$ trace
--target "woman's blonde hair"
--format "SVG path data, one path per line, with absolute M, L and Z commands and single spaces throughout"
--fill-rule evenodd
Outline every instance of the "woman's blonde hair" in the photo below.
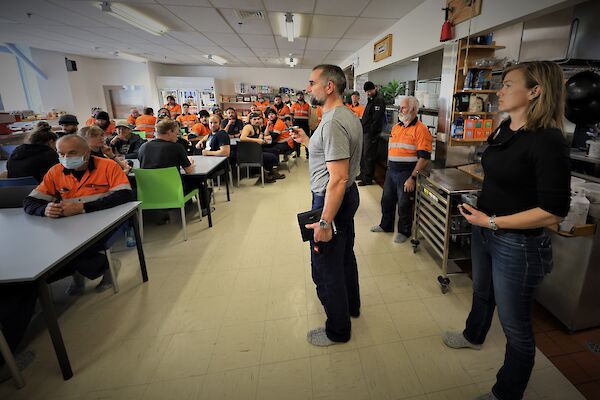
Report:
M 90 125 L 92 126 L 87 126 L 83 127 L 78 131 L 78 135 L 86 139 L 98 137 L 103 137 L 104 135 L 104 130 L 99 127 L 95 125 Z
M 522 72 L 525 79 L 525 84 L 528 89 L 532 89 L 536 86 L 540 86 L 540 92 L 539 96 L 530 101 L 526 116 L 527 121 L 524 128 L 528 130 L 535 130 L 551 128 L 559 128 L 562 132 L 564 123 L 565 90 L 563 73 L 559 65 L 550 61 L 534 61 L 520 63 L 509 67 L 503 71 L 502 77 L 503 81 L 508 72 L 518 70 Z

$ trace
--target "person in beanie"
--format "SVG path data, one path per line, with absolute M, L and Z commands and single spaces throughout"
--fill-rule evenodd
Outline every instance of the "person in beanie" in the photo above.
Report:
M 76 134 L 78 130 L 79 123 L 76 116 L 69 114 L 61 115 L 58 122 L 61 127 L 62 127 L 63 131 L 57 133 L 58 138 L 59 138 L 68 134 Z

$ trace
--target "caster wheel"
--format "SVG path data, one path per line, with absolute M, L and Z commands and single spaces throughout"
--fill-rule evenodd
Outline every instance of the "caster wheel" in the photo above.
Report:
M 438 276 L 438 283 L 440 284 L 441 292 L 444 294 L 446 294 L 449 290 L 450 279 L 446 277 L 440 276 Z
M 415 239 L 411 239 L 412 249 L 413 247 L 413 253 L 416 253 L 418 249 L 420 242 L 420 241 Z

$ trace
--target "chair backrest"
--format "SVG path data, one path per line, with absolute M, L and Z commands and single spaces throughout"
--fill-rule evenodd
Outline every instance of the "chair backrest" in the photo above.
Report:
M 146 132 L 144 131 L 132 131 L 132 133 L 137 135 L 141 137 L 143 139 L 147 138 L 146 137 Z
M 176 167 L 168 167 L 170 168 L 148 169 L 133 169 L 135 175 L 137 187 L 137 199 L 142 202 L 141 209 L 157 209 L 180 208 L 184 206 L 184 198 L 183 187 L 180 173 Z
M 30 176 L 28 177 L 10 178 L 4 179 L 0 179 L 0 187 L 8 187 L 23 186 L 38 185 L 38 183 L 36 179 Z
M 263 164 L 262 151 L 262 147 L 260 144 L 253 142 L 244 142 L 240 141 L 237 145 L 237 164 L 256 164 L 261 165 Z
M 28 186 L 20 186 L 4 187 L 0 187 L 0 208 L 19 208 L 23 206 L 23 200 L 38 186 L 36 185 L 32 185 Z
M 9 157 L 16 148 L 19 145 L 4 145 L 0 146 L 0 153 L 5 153 L 7 158 Z

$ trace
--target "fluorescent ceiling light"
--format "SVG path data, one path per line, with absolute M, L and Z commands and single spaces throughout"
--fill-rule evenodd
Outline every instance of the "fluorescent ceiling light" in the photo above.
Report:
M 168 28 L 164 25 L 129 6 L 124 4 L 105 1 L 100 2 L 94 2 L 95 6 L 104 12 L 129 24 L 135 27 L 157 36 L 160 36 L 168 32 Z
M 281 14 L 280 27 L 281 36 L 286 37 L 289 42 L 293 42 L 295 38 L 300 37 L 301 30 L 302 16 L 301 14 L 295 14 L 288 12 L 287 13 Z
M 208 54 L 210 55 L 205 55 L 204 57 L 211 61 L 212 61 L 220 65 L 226 64 L 228 61 L 225 59 L 219 56 L 215 55 L 212 55 Z
M 285 21 L 287 38 L 289 42 L 293 42 L 294 38 L 294 23 L 293 14 L 289 12 L 285 14 Z
M 140 57 L 136 55 L 123 52 L 114 52 L 113 54 L 117 57 L 131 61 L 144 63 L 147 62 L 147 59 Z

